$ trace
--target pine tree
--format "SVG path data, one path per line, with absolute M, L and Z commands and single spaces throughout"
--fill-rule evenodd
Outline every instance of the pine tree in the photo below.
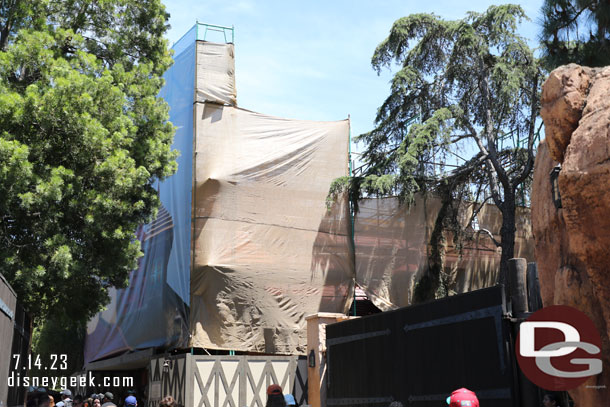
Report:
M 459 204 L 468 198 L 478 203 L 493 202 L 502 213 L 501 238 L 501 279 L 505 275 L 508 260 L 514 256 L 515 234 L 515 214 L 519 192 L 528 182 L 533 168 L 541 74 L 539 63 L 524 39 L 517 34 L 518 23 L 526 16 L 518 5 L 491 6 L 483 13 L 470 12 L 463 20 L 447 21 L 432 14 L 414 14 L 398 20 L 393 24 L 389 36 L 376 48 L 371 64 L 377 70 L 397 68 L 391 83 L 391 93 L 378 111 L 375 129 L 357 139 L 365 143 L 363 172 L 354 178 L 336 180 L 331 189 L 331 196 L 349 184 L 351 198 L 355 203 L 362 194 L 397 195 L 407 204 L 418 191 L 440 194 L 442 205 L 431 239 L 430 266 L 416 290 L 416 299 L 423 300 L 444 295 L 441 278 L 443 258 L 443 228 L 458 225 Z
M 542 10 L 543 17 L 541 38 L 543 43 L 545 65 L 549 70 L 568 63 L 576 63 L 580 65 L 595 67 L 610 65 L 610 2 L 603 0 L 545 0 Z
M 175 153 L 170 150 L 174 129 L 168 121 L 168 107 L 157 95 L 163 83 L 161 76 L 172 62 L 164 36 L 168 17 L 160 0 L 65 0 L 2 0 L 0 4 L 0 269 L 17 292 L 19 299 L 39 322 L 51 315 L 84 322 L 108 302 L 108 287 L 124 287 L 140 253 L 139 243 L 134 234 L 137 226 L 150 220 L 160 202 L 152 183 L 175 172 Z

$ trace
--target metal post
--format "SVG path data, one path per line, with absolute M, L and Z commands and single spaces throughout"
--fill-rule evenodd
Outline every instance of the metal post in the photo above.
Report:
M 509 275 L 508 276 L 509 291 L 512 304 L 512 312 L 514 316 L 528 312 L 527 289 L 527 261 L 523 258 L 512 258 L 514 259 L 509 259 L 508 266 Z
M 528 304 L 530 312 L 534 312 L 542 308 L 542 301 L 541 297 L 539 281 L 538 276 L 537 266 L 535 262 L 532 262 L 527 264 L 527 278 Z
M 355 216 L 354 211 L 353 204 L 350 199 L 348 191 L 348 201 L 350 216 L 351 236 L 351 240 L 354 250 L 354 257 L 355 255 L 355 243 L 354 220 Z M 348 170 L 348 174 L 350 178 L 353 176 L 352 171 L 351 148 L 351 118 L 348 113 Z M 354 274 L 353 306 L 353 316 L 356 316 L 357 312 L 356 305 L 356 277 Z M 349 192 L 349 185 L 348 190 Z
M 509 260 L 507 281 L 509 285 L 509 292 L 512 305 L 512 315 L 517 318 L 517 322 L 513 327 L 513 331 L 516 337 L 518 333 L 521 321 L 526 317 L 529 309 L 528 305 L 527 262 L 525 258 L 514 258 Z M 538 407 L 540 402 L 538 389 L 530 380 L 526 378 L 522 371 L 518 370 L 519 405 L 523 407 Z

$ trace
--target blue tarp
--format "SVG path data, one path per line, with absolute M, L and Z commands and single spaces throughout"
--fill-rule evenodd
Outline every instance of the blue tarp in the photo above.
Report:
M 170 106 L 170 121 L 177 127 L 172 148 L 179 151 L 177 173 L 157 185 L 162 206 L 156 219 L 138 230 L 137 235 L 141 242 L 144 256 L 140 259 L 138 269 L 131 272 L 129 288 L 111 291 L 111 302 L 106 311 L 100 313 L 89 323 L 85 349 L 85 361 L 90 362 L 125 351 L 153 347 L 174 348 L 187 346 L 189 331 L 188 325 L 190 284 L 191 208 L 193 133 L 193 106 L 195 79 L 196 38 L 197 30 L 195 26 L 173 46 L 175 64 L 164 74 L 165 84 L 160 94 Z

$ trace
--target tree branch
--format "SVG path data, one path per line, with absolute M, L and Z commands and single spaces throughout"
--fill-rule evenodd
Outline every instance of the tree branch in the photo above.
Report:
M 537 93 L 539 77 L 540 72 L 537 72 L 532 83 L 531 94 L 531 104 L 529 128 L 528 141 L 528 158 L 524 168 L 520 175 L 513 180 L 512 187 L 514 189 L 524 181 L 530 174 L 533 168 L 535 158 L 533 150 L 533 145 L 535 134 L 540 131 L 543 124 L 542 122 L 536 132 L 535 129 L 535 121 L 538 114 L 537 103 Z
M 489 153 L 482 142 L 481 138 L 478 135 L 471 122 L 467 118 L 464 123 L 472 133 L 473 137 L 476 142 L 483 157 L 485 157 L 486 169 L 490 183 L 491 194 L 495 204 L 502 210 L 502 204 L 503 204 L 500 193 L 496 174 L 493 170 L 493 165 L 489 157 Z
M 454 135 L 450 136 L 455 138 L 451 139 L 451 144 L 454 144 L 462 140 L 470 138 L 473 138 L 477 135 L 475 134 L 463 134 L 461 135 Z
M 468 225 L 472 225 L 472 221 L 473 222 L 475 217 L 479 214 L 484 205 L 493 197 L 489 196 L 482 201 L 478 208 L 476 208 L 476 202 L 472 204 L 475 205 L 475 209 L 474 209 L 472 214 L 468 222 Z
M 558 25 L 556 31 L 555 30 L 556 33 L 563 29 L 568 28 L 575 22 L 582 13 L 590 7 L 590 4 L 587 4 L 575 14 L 573 18 L 567 21 L 563 24 Z
M 482 59 L 479 62 L 482 74 L 480 75 L 478 84 L 485 104 L 485 125 L 484 134 L 487 141 L 487 155 L 491 163 L 496 174 L 496 183 L 498 179 L 505 189 L 510 189 L 510 181 L 504 169 L 499 162 L 497 158 L 497 153 L 495 144 L 493 124 L 492 113 L 492 104 L 489 89 L 488 76 L 488 69 L 485 65 Z M 482 141 L 479 138 L 478 142 L 479 148 L 483 147 Z M 493 171 L 490 167 L 488 171 Z
M 6 22 L 0 31 L 0 50 L 5 51 L 8 45 L 8 41 L 13 24 L 14 20 L 15 9 L 18 5 L 21 0 L 16 0 L 11 4 L 6 6 L 8 9 L 6 20 Z M 4 3 L 3 6 L 4 9 Z
M 476 233 L 477 235 L 481 233 L 483 233 L 487 235 L 492 241 L 495 245 L 497 247 L 501 247 L 501 242 L 499 242 L 495 239 L 493 235 L 489 230 L 482 228 L 480 228 Z

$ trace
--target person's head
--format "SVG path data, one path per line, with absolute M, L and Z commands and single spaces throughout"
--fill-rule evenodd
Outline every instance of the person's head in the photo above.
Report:
M 50 407 L 50 400 L 49 395 L 45 393 L 46 394 L 41 394 L 39 398 L 38 399 L 38 407 Z
M 101 407 L 101 402 L 99 398 L 95 398 L 93 401 L 93 407 Z
M 67 399 L 71 399 L 72 398 L 72 394 L 71 390 L 67 389 L 65 389 L 61 391 L 60 396 L 61 394 L 61 399 L 63 400 Z
M 275 384 L 271 384 L 267 389 L 267 400 L 266 407 L 286 407 L 286 402 L 282 390 L 281 386 Z
M 474 407 L 479 407 L 479 402 L 477 397 L 475 393 L 465 388 L 460 388 L 460 389 L 453 391 L 450 397 L 447 398 L 447 403 L 451 407 L 461 407 L 465 406 Z
M 49 401 L 49 405 L 50 407 L 54 407 L 55 405 L 54 397 L 50 395 L 48 395 Z
M 93 398 L 90 397 L 83 401 L 83 407 L 92 407 L 93 405 Z
M 404 407 L 404 405 L 399 401 L 394 401 L 389 404 L 389 407 Z
M 552 393 L 548 393 L 544 395 L 543 400 L 543 406 L 546 407 L 555 407 L 559 406 L 559 402 L 557 397 L 553 394 Z
M 103 400 L 101 400 L 105 403 L 108 402 L 112 402 L 112 401 L 114 397 L 112 393 L 110 392 L 106 392 L 103 396 Z
M 50 401 L 46 389 L 41 387 L 42 388 L 37 388 L 34 393 L 34 402 L 35 400 L 37 406 L 42 407 L 48 407 Z
M 136 407 L 137 405 L 137 399 L 133 395 L 129 395 L 131 396 L 126 397 L 125 402 L 125 407 Z
M 159 407 L 177 407 L 177 404 L 173 397 L 170 395 L 166 395 L 161 401 L 159 405 Z
M 277 384 L 273 384 L 267 387 L 267 396 L 274 395 L 283 395 L 281 386 L 280 386 Z

